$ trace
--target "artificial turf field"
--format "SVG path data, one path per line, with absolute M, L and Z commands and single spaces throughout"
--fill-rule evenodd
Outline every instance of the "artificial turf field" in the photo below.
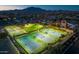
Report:
M 63 35 L 65 36 L 68 35 L 68 32 L 67 31 L 64 31 L 53 27 L 52 28 L 45 28 L 44 26 L 38 24 L 28 24 L 28 25 L 25 25 L 25 27 L 24 28 L 20 28 L 21 27 L 13 26 L 13 27 L 11 26 L 11 27 L 9 26 L 9 27 L 5 27 L 5 28 L 9 33 L 12 36 L 12 35 L 16 35 L 16 37 L 15 37 L 15 41 L 17 41 L 21 47 L 22 46 L 22 48 L 24 48 L 25 51 L 27 51 L 28 53 L 38 53 L 40 52 L 43 50 L 48 46 L 49 43 L 54 43 L 61 39 L 62 35 Z M 26 33 L 26 34 L 23 34 L 23 33 Z M 19 30 L 17 30 L 18 28 Z M 20 34 L 22 34 L 21 36 Z M 17 35 L 19 35 L 18 37 Z M 12 29 L 12 28 L 14 28 Z M 12 31 L 10 32 L 10 31 Z M 27 34 L 27 33 L 29 33 Z M 44 28 L 43 27 L 44 27 Z M 16 35 L 17 34 L 17 35 Z

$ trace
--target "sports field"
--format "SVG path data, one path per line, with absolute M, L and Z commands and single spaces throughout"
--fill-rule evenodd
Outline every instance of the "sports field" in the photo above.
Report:
M 5 28 L 7 32 L 8 32 L 10 36 L 16 36 L 21 34 L 26 33 L 26 31 L 20 27 L 14 25 L 12 26 L 6 26 Z
M 20 35 L 20 36 L 16 36 L 15 39 L 24 50 L 27 51 L 28 53 L 38 53 L 42 51 L 47 47 L 48 47 L 48 43 L 54 43 L 61 39 L 62 36 L 65 36 L 68 35 L 68 32 L 67 31 L 63 31 L 64 30 L 58 29 L 53 27 L 52 28 L 46 28 L 43 25 L 39 25 L 39 24 L 29 24 L 29 25 L 25 25 L 25 27 L 24 28 L 21 28 L 19 27 L 19 30 L 17 30 L 18 29 L 17 26 L 12 28 L 16 28 L 16 30 L 13 31 L 13 29 L 12 29 L 12 32 L 10 27 L 6 27 L 7 31 L 9 32 L 9 34 L 11 34 L 11 35 L 16 35 L 18 33 L 18 35 Z M 26 33 L 26 34 L 23 34 L 23 33 Z M 27 32 L 29 33 L 27 34 Z M 22 34 L 21 36 L 20 34 Z M 8 29 L 7 28 L 8 28 Z M 9 29 L 10 29 L 10 30 Z
M 6 30 L 11 36 L 15 36 L 19 35 L 30 32 L 36 30 L 41 29 L 39 28 L 43 28 L 43 26 L 38 24 L 26 24 L 23 26 L 18 26 L 14 25 L 10 26 L 7 26 L 3 29 L 7 29 Z

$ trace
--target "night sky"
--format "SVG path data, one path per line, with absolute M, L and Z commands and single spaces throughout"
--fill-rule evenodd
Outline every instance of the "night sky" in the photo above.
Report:
M 30 7 L 39 7 L 43 9 L 50 10 L 79 10 L 79 5 L 1 5 L 0 8 L 0 10 L 11 10 L 18 9 L 22 9 Z

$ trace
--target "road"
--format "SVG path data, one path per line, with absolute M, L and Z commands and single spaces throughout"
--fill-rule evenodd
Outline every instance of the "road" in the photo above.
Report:
M 0 54 L 16 54 L 16 52 L 17 54 L 16 49 L 13 45 L 11 41 L 7 38 L 3 39 L 0 39 Z
M 66 50 L 65 54 L 79 54 L 79 34 L 78 32 L 75 36 L 75 38 L 71 45 L 69 46 L 67 52 Z

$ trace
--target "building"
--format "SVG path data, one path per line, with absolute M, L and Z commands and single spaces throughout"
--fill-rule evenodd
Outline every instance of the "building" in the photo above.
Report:
M 67 28 L 67 21 L 65 20 L 61 20 L 60 23 L 60 27 L 63 28 Z

